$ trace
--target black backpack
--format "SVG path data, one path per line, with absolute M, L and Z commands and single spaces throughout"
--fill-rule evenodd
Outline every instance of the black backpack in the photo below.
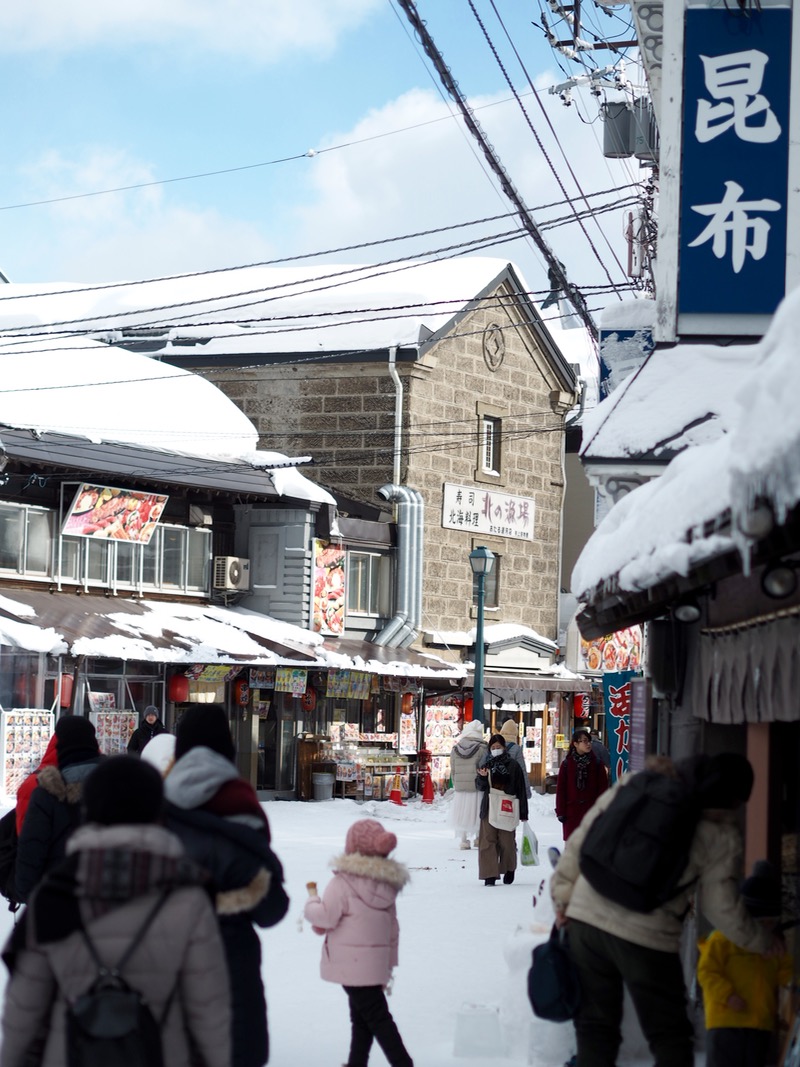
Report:
M 108 968 L 102 961 L 85 928 L 80 931 L 98 969 L 97 976 L 88 990 L 67 1006 L 66 1017 L 67 1067 L 164 1067 L 161 1039 L 161 1028 L 170 1009 L 175 990 L 170 993 L 161 1018 L 157 1020 L 142 995 L 127 984 L 120 974 L 170 892 L 164 889 L 115 968 Z
M 531 967 L 528 973 L 528 996 L 535 1016 L 553 1022 L 565 1022 L 575 1017 L 579 1006 L 580 994 L 578 976 L 567 945 L 567 927 L 562 927 L 560 931 L 554 926 L 548 941 L 533 949 Z
M 15 873 L 18 844 L 18 838 L 16 826 L 16 809 L 14 807 L 0 819 L 0 894 L 9 901 L 9 911 L 16 912 L 20 906 L 15 887 Z
M 694 789 L 683 780 L 652 771 L 642 771 L 632 776 L 626 784 L 617 789 L 615 797 L 607 809 L 592 823 L 581 847 L 579 861 L 580 871 L 594 889 L 603 896 L 635 912 L 648 913 L 669 901 L 690 884 L 683 881 L 694 835 L 701 813 L 701 807 Z

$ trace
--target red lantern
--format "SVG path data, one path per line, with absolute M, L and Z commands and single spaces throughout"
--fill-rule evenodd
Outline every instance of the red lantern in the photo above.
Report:
M 240 680 L 235 683 L 236 702 L 239 706 L 244 707 L 249 703 L 250 691 L 248 683 L 244 680 Z
M 466 723 L 472 721 L 473 717 L 473 711 L 474 703 L 472 697 L 466 697 L 464 700 L 464 722 Z
M 413 713 L 414 703 L 414 695 L 411 693 L 404 693 L 401 698 L 401 713 L 407 715 Z
M 69 708 L 71 704 L 74 682 L 74 675 L 63 673 L 60 677 L 60 706 L 63 708 Z
M 317 701 L 315 689 L 309 685 L 301 698 L 301 706 L 304 712 L 309 713 L 313 712 L 315 710 Z
M 188 701 L 189 695 L 189 679 L 184 675 L 174 675 L 169 679 L 168 688 L 168 700 L 174 703 L 184 703 Z
M 575 718 L 582 719 L 590 718 L 590 699 L 589 694 L 584 693 L 582 694 L 578 693 L 573 695 L 573 714 Z

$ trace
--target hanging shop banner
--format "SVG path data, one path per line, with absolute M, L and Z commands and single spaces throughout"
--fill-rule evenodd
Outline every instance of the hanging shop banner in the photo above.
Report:
M 535 503 L 533 499 L 515 496 L 494 491 L 452 484 L 444 484 L 443 489 L 442 528 L 469 531 L 475 533 L 533 541 Z
M 354 671 L 349 671 L 349 681 L 347 695 L 347 699 L 353 699 L 364 700 L 369 698 L 371 689 L 371 676 L 368 672 Z
M 121 540 L 145 545 L 149 543 L 169 497 L 165 495 L 139 492 L 121 488 L 88 484 L 82 484 L 77 492 L 64 522 L 62 533 L 66 535 Z
M 400 754 L 415 754 L 418 748 L 417 741 L 417 715 L 415 710 L 411 712 L 402 712 L 400 716 L 399 741 L 399 750 Z
M 249 684 L 252 689 L 274 689 L 275 685 L 275 668 L 258 669 L 250 668 L 249 673 Z
M 315 540 L 313 619 L 313 629 L 317 632 L 333 635 L 342 635 L 345 627 L 345 551 L 341 545 L 326 543 L 320 540 Z
M 642 665 L 643 630 L 641 626 L 636 625 L 588 642 L 581 637 L 578 670 L 581 673 L 628 670 L 637 671 Z
M 308 670 L 286 667 L 276 667 L 275 684 L 275 692 L 286 692 L 290 693 L 294 696 L 301 697 L 306 691 Z
M 603 690 L 606 730 L 611 759 L 611 781 L 615 782 L 629 769 L 630 739 L 631 680 L 634 676 L 634 671 L 608 672 L 603 676 Z
M 0 714 L 0 746 L 2 753 L 0 791 L 14 803 L 17 790 L 27 776 L 39 766 L 54 730 L 54 715 L 44 709 L 14 709 Z
M 328 672 L 326 693 L 326 697 L 341 699 L 347 698 L 350 682 L 350 671 L 346 670 L 332 670 Z
M 689 7 L 686 12 L 679 264 L 679 313 L 705 315 L 771 315 L 784 295 L 787 240 L 787 194 L 789 179 L 789 108 L 792 14 L 788 6 L 740 9 L 736 4 L 709 8 Z M 708 326 L 719 332 L 719 322 Z
M 189 680 L 219 685 L 234 679 L 241 671 L 242 667 L 222 664 L 198 664 L 190 667 L 185 671 L 185 675 Z

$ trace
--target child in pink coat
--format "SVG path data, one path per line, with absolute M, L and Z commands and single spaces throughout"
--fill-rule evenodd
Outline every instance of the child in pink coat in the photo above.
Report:
M 395 903 L 397 895 L 409 880 L 408 870 L 402 863 L 386 858 L 397 845 L 397 837 L 374 819 L 361 819 L 351 826 L 346 836 L 345 853 L 332 861 L 334 875 L 321 900 L 313 883 L 309 883 L 310 898 L 305 904 L 305 916 L 317 934 L 325 935 L 321 964 L 321 978 L 342 985 L 348 997 L 351 1023 L 351 1044 L 347 1067 L 366 1067 L 373 1039 L 378 1041 L 391 1067 L 414 1067 L 388 1008 L 385 992 L 398 958 L 398 926 Z

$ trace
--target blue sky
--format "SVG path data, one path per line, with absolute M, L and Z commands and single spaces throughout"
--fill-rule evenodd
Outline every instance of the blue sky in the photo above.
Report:
M 0 267 L 13 281 L 105 281 L 211 269 L 363 242 L 499 214 L 510 210 L 450 112 L 405 19 L 391 0 L 85 0 L 31 0 L 0 12 L 0 62 L 5 77 L 0 184 Z M 533 209 L 563 197 L 489 50 L 466 0 L 418 0 L 419 10 L 519 190 Z M 583 89 L 574 106 L 566 109 L 545 88 L 565 77 L 538 27 L 539 5 L 518 0 L 494 0 L 585 192 L 614 188 L 644 177 L 637 164 L 603 161 L 596 100 Z M 493 11 L 492 0 L 474 0 L 539 133 L 571 196 L 576 187 Z M 549 230 L 548 238 L 578 285 L 606 279 L 577 225 Z M 311 148 L 321 154 L 234 173 L 28 207 L 16 205 L 300 156 Z M 459 229 L 450 234 L 327 258 L 358 262 L 416 253 L 465 238 Z M 541 259 L 523 241 L 487 250 L 518 261 L 532 289 L 547 288 Z M 602 226 L 617 257 L 626 262 L 619 215 L 606 215 Z M 602 236 L 593 230 L 593 240 L 615 282 L 623 276 Z M 539 220 L 566 214 L 557 208 L 534 212 Z M 621 28 L 621 21 L 597 15 L 598 25 Z M 504 219 L 486 228 L 494 233 L 514 226 Z

